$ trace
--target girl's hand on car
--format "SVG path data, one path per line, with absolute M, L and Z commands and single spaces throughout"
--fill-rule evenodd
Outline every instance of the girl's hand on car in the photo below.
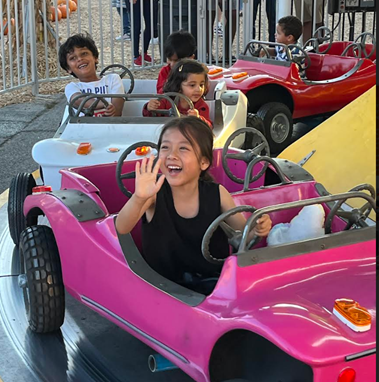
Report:
M 136 174 L 135 191 L 134 196 L 141 200 L 146 200 L 156 195 L 160 189 L 164 181 L 165 177 L 164 175 L 161 175 L 158 180 L 157 177 L 161 162 L 161 159 L 159 159 L 153 168 L 153 163 L 155 158 L 152 154 L 148 160 L 146 157 L 141 162 L 137 161 L 135 170 Z
M 160 101 L 157 99 L 153 99 L 149 101 L 147 105 L 147 110 L 149 111 L 153 111 L 159 109 L 160 105 Z
M 106 108 L 106 110 L 104 114 L 106 117 L 110 117 L 115 116 L 116 112 L 116 107 L 112 104 L 110 103 Z
M 269 216 L 270 215 L 264 214 L 257 220 L 257 224 L 254 229 L 254 233 L 258 236 L 262 237 L 266 237 L 269 233 L 271 229 L 272 225 L 272 222 Z
M 189 109 L 187 113 L 187 115 L 192 116 L 198 117 L 199 119 L 199 111 L 196 109 Z

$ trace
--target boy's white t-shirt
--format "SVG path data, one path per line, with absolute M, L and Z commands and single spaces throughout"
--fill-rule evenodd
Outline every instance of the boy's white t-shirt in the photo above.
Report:
M 65 95 L 69 103 L 73 94 L 80 92 L 84 94 L 85 93 L 101 94 L 123 94 L 125 93 L 123 84 L 121 79 L 118 74 L 111 73 L 106 75 L 97 81 L 89 82 L 72 82 L 65 86 Z M 112 98 L 105 98 L 110 103 Z

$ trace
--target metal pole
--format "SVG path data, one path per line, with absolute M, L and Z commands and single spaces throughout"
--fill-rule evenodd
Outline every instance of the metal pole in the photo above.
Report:
M 287 16 L 291 14 L 291 0 L 279 0 L 281 1 L 277 1 L 277 20 L 278 20 L 283 17 Z
M 30 0 L 29 3 L 29 35 L 31 55 L 31 65 L 32 87 L 32 94 L 36 96 L 39 92 L 38 74 L 37 69 L 37 55 L 36 38 L 35 29 L 36 31 L 35 22 L 35 16 L 34 1 Z

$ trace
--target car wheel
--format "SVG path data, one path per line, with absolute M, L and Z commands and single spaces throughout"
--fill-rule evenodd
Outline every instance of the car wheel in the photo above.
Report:
M 258 111 L 257 115 L 262 118 L 264 125 L 264 134 L 268 141 L 271 151 L 275 153 L 279 153 L 290 144 L 293 130 L 293 123 L 291 111 L 289 109 L 285 104 L 277 102 L 272 102 L 262 106 Z
M 63 325 L 65 310 L 65 298 L 63 281 L 59 254 L 55 238 L 52 229 L 46 226 L 37 225 L 26 228 L 21 234 L 19 251 L 20 255 L 21 269 L 21 274 L 19 277 L 19 284 L 24 290 L 24 300 L 30 328 L 33 332 L 44 333 L 58 330 Z
M 38 217 L 32 216 L 26 218 L 23 213 L 24 201 L 26 197 L 32 193 L 32 189 L 37 185 L 31 173 L 19 173 L 12 179 L 9 191 L 8 204 L 8 221 L 11 238 L 16 246 L 19 244 L 21 233 L 26 227 L 37 224 Z
M 254 128 L 260 132 L 261 132 L 264 136 L 265 132 L 263 121 L 260 117 L 253 113 L 247 113 L 246 127 L 250 127 Z M 245 150 L 250 149 L 256 146 L 255 142 L 254 141 L 254 134 L 246 133 L 245 139 L 243 144 L 241 148 Z

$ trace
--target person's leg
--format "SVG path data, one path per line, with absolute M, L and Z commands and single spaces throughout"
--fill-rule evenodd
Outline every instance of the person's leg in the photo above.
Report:
M 123 8 L 123 15 L 124 29 L 124 33 L 130 34 L 131 29 L 130 24 L 131 26 L 130 19 L 130 5 L 129 0 L 125 0 L 125 4 L 126 6 L 127 7 Z
M 266 0 L 266 12 L 268 20 L 269 40 L 271 42 L 275 42 L 276 24 L 276 0 Z
M 158 25 L 158 0 L 153 0 L 153 24 L 154 28 L 153 33 L 153 37 L 156 38 L 159 36 Z
M 150 0 L 143 0 L 143 14 L 145 23 L 144 38 L 144 45 L 143 50 L 144 54 L 147 54 L 148 49 L 151 37 L 151 17 Z
M 312 34 L 312 0 L 308 1 L 304 1 L 304 11 L 302 8 L 302 0 L 295 0 L 295 7 L 296 15 L 303 23 L 303 43 L 304 43 L 310 39 Z
M 224 11 L 225 19 L 226 17 L 226 22 L 224 26 L 225 30 L 225 43 L 224 41 L 225 47 L 225 59 L 227 62 L 232 55 L 232 47 L 229 45 L 232 45 L 235 37 L 236 31 L 236 21 L 237 11 L 238 10 L 234 9 L 230 12 L 229 10 Z M 231 21 L 232 25 L 232 32 L 231 35 L 229 29 L 230 23 Z
M 258 7 L 261 1 L 262 0 L 254 0 L 253 7 L 253 39 L 256 39 L 256 29 L 255 25 L 258 11 Z
M 138 58 L 139 54 L 140 56 L 139 49 L 140 36 L 141 28 L 141 22 L 140 1 L 142 0 L 137 0 L 133 5 L 133 23 L 134 21 L 133 30 L 134 35 L 133 38 L 133 49 L 134 59 Z

